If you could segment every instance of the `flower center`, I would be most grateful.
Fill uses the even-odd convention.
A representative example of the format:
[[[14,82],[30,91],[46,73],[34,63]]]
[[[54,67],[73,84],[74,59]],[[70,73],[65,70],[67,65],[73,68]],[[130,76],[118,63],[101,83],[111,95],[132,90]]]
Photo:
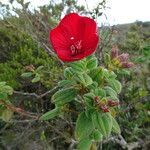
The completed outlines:
[[[74,42],[74,37],[69,38],[73,41],[73,43],[70,47],[72,57],[73,56],[74,56],[81,53],[82,43],[81,45],[82,41],[83,40],[79,40],[76,42]]]

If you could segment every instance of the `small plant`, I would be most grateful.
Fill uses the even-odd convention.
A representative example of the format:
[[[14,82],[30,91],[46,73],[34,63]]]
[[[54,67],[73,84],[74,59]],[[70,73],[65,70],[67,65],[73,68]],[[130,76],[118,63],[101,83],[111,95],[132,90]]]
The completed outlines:
[[[75,137],[78,142],[78,150],[87,150],[91,148],[95,143],[107,138],[113,133],[121,134],[120,128],[115,118],[117,111],[119,107],[119,100],[118,95],[121,91],[122,85],[117,79],[117,75],[113,71],[116,67],[120,68],[129,68],[133,66],[133,64],[127,61],[129,55],[125,54],[119,55],[117,49],[113,49],[111,52],[111,58],[109,54],[106,55],[109,60],[107,63],[108,69],[104,67],[98,65],[98,61],[96,57],[92,54],[95,50],[97,46],[98,42],[98,36],[96,24],[92,19],[86,17],[82,17],[74,13],[65,16],[65,18],[60,22],[59,26],[54,29],[50,32],[50,36],[52,44],[58,56],[62,61],[66,62],[70,62],[67,67],[64,71],[64,80],[60,81],[58,85],[60,89],[52,97],[52,101],[55,105],[55,109],[51,110],[39,118],[42,120],[48,120],[67,112],[66,105],[71,102],[79,107],[79,114],[76,123],[75,133]],[[81,32],[78,30],[83,27]],[[111,64],[115,64],[113,65],[110,67]]]
[[[25,69],[29,71],[24,73],[21,75],[21,76],[25,78],[27,78],[32,77],[32,78],[31,82],[34,83],[39,82],[40,81],[43,74],[42,75],[42,71],[44,67],[45,66],[39,66],[36,70],[35,67],[32,65],[28,65],[30,66],[26,66]]]

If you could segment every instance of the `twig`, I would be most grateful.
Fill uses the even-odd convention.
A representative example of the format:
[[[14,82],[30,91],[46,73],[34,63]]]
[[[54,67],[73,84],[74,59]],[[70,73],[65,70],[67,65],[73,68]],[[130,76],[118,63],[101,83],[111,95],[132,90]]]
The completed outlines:
[[[39,98],[37,97],[40,96],[35,93],[29,93],[18,91],[13,91],[14,94],[17,94],[25,96],[34,97]]]
[[[20,120],[13,120],[15,119],[8,121],[8,123],[22,123],[20,124],[27,123],[31,123],[35,121],[36,121],[36,119],[32,119]]]
[[[12,93],[17,94],[25,96],[34,97],[37,99],[40,99],[47,95],[54,93],[58,88],[58,86],[57,86],[52,89],[40,95],[39,95],[35,93],[29,93],[25,92],[15,91]]]
[[[40,118],[39,117],[34,115],[30,115],[32,114],[20,108],[14,106],[5,102],[4,100],[0,100],[0,104],[4,105],[6,108],[21,115],[24,116],[36,119]]]
[[[78,142],[73,139],[71,139],[71,143],[68,149],[69,150],[73,150],[74,147],[77,143]]]
[[[49,94],[50,94],[54,93],[57,89],[58,91],[58,86],[57,86],[52,89],[38,96],[38,99],[43,97]]]
[[[55,57],[56,59],[57,57],[57,56],[45,43],[41,44],[43,45],[45,49],[50,55]],[[64,62],[59,59],[58,59],[61,64],[64,65]]]
[[[49,54],[55,57],[57,57],[57,55],[44,43],[42,43],[43,45],[46,49]]]
[[[108,139],[103,141],[103,143],[108,143],[106,142],[112,141],[120,145],[123,149],[132,150],[136,148],[140,147],[141,143],[140,141],[129,143],[127,143],[123,137],[121,136],[123,135],[119,135],[118,137],[113,136],[115,137],[111,137]]]

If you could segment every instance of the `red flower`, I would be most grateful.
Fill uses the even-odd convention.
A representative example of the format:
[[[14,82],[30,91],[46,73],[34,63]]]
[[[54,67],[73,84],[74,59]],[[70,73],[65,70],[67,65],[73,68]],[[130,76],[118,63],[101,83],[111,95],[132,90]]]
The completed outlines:
[[[63,18],[57,27],[50,31],[50,40],[55,51],[60,59],[65,62],[71,62],[82,59],[87,56],[92,54],[96,49],[98,42],[97,26],[95,21],[93,19],[86,17],[79,16],[78,14],[74,13],[70,13]]]

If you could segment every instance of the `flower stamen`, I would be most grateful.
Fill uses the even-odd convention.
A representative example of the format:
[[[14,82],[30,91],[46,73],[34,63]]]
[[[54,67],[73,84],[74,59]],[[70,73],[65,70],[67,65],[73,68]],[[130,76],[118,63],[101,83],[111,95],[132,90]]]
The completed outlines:
[[[81,46],[82,41],[80,40],[76,42],[70,46],[70,48],[72,56],[76,55],[80,53],[81,53],[82,44]],[[72,37],[69,39],[74,40],[74,38]]]

